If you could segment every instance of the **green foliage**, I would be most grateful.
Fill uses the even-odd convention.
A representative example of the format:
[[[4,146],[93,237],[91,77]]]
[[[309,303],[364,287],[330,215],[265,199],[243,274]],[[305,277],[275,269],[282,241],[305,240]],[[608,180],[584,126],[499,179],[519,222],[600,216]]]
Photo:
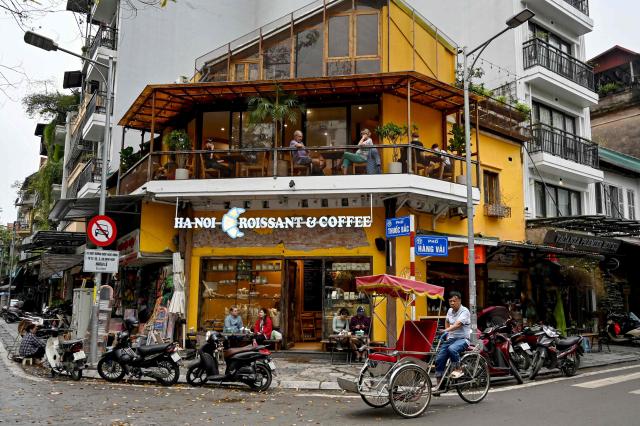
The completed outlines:
[[[36,202],[34,208],[33,217],[34,229],[39,230],[47,230],[51,229],[51,224],[48,219],[49,212],[53,206],[54,200],[53,196],[52,185],[57,184],[61,184],[62,180],[62,161],[55,161],[50,157],[30,182],[28,190],[36,195]]]
[[[129,170],[139,159],[139,154],[134,154],[134,150],[133,147],[125,147],[120,152],[120,168],[122,172]]]
[[[276,146],[278,146],[278,136],[285,121],[296,125],[298,113],[302,114],[304,111],[304,105],[300,103],[296,95],[286,93],[277,85],[276,90],[275,97],[253,97],[248,100],[249,113],[249,120],[250,124],[258,124],[267,121],[273,121],[276,126]]]
[[[34,93],[28,94],[22,99],[22,103],[28,116],[32,118],[40,117],[49,120],[53,120],[58,124],[65,124],[67,112],[76,111],[80,101],[78,92],[74,91],[70,96],[57,91],[56,92]]]
[[[506,96],[502,95],[497,97],[496,96],[495,100],[501,103],[506,104],[507,102]]]
[[[192,144],[190,139],[186,131],[182,129],[176,129],[169,133],[165,138],[165,142],[169,148],[173,151],[188,151],[192,149]]]
[[[456,152],[460,155],[464,154],[466,150],[465,145],[465,134],[464,127],[455,123],[452,127],[448,134],[452,136],[449,140],[449,144],[447,148],[449,151]]]
[[[610,93],[617,91],[621,87],[618,83],[614,82],[610,82],[600,86],[598,90],[598,94],[603,97]]]
[[[528,104],[518,101],[516,101],[516,102],[513,106],[519,111],[524,114],[527,115],[530,113],[531,109]]]
[[[403,136],[408,134],[408,130],[407,126],[401,126],[397,124],[392,122],[385,123],[387,124],[377,126],[375,130],[380,139],[389,141],[390,145],[396,145],[399,138]],[[400,154],[400,148],[393,148],[393,161],[395,162],[399,160]],[[413,127],[417,128],[414,123]]]

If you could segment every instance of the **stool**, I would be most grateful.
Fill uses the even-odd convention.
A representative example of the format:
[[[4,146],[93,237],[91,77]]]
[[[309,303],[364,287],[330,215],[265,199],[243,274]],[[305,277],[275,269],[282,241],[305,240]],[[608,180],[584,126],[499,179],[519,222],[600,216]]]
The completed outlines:
[[[28,364],[29,365],[33,365],[33,358],[23,358],[22,361],[22,365],[24,366]]]

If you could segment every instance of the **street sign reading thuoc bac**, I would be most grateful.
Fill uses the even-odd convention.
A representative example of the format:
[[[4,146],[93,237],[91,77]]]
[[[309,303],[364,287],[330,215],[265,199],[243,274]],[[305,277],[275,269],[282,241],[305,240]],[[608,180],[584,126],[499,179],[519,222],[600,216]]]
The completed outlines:
[[[423,256],[448,256],[448,237],[430,236],[420,235],[415,237],[415,251],[416,255]]]
[[[386,238],[393,238],[401,236],[409,236],[411,231],[411,220],[410,216],[405,216],[401,217],[393,218],[386,219]]]
[[[83,270],[84,272],[105,273],[114,273],[118,272],[119,260],[119,251],[111,250],[100,250],[86,249],[84,255],[84,265]]]

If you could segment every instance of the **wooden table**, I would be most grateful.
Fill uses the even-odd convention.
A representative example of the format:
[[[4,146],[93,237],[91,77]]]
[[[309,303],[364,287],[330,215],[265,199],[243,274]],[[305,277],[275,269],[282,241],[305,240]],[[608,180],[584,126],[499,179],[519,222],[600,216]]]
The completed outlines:
[[[332,175],[341,174],[337,168],[338,160],[342,159],[345,150],[323,150],[317,152],[326,160],[331,160],[331,165]]]

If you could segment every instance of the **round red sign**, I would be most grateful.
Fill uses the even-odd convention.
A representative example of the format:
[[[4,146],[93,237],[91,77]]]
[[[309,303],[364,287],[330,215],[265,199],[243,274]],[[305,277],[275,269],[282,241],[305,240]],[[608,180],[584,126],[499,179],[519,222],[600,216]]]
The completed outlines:
[[[110,217],[103,215],[99,215],[93,217],[89,222],[87,228],[87,232],[89,240],[96,245],[102,247],[109,246],[115,241],[117,233],[115,222]]]

